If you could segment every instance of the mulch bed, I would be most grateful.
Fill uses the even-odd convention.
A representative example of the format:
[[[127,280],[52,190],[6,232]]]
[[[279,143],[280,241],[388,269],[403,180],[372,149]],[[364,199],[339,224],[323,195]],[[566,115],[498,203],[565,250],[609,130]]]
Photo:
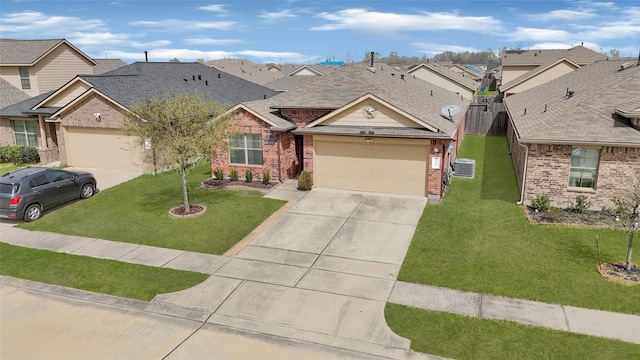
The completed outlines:
[[[172,217],[179,218],[187,218],[194,217],[198,216],[202,214],[206,211],[206,207],[202,205],[190,204],[190,211],[187,212],[184,205],[182,205],[172,208],[169,212]]]
[[[537,212],[533,209],[529,207],[524,207],[525,214],[531,224],[550,224],[574,226],[585,226],[620,229],[625,229],[625,224],[616,220],[614,215],[604,211],[588,211],[585,213],[578,213],[569,209],[553,208],[547,212]]]
[[[250,182],[242,181],[232,181],[228,179],[222,180],[218,180],[214,178],[210,178],[212,179],[205,180],[202,184],[203,187],[210,188],[245,188],[257,190],[262,191],[266,191],[272,188],[279,183],[270,183],[265,185],[260,181],[254,181]]]
[[[624,263],[605,263],[598,267],[598,271],[599,271],[601,275],[611,280],[622,283],[628,285],[636,285],[640,284],[640,267],[632,263],[631,271],[626,271]]]

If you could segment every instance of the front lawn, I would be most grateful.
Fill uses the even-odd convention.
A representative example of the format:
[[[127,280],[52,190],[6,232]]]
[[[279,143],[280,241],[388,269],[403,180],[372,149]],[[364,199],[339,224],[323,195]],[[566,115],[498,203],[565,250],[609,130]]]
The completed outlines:
[[[111,260],[94,258],[21,247],[0,242],[0,274],[34,281],[123,297],[145,301],[149,301],[159,294],[178,291],[195,286],[208,278],[207,274],[163,268],[152,267]]]
[[[450,188],[440,204],[426,207],[399,275],[399,280],[489,294],[633,314],[640,314],[640,287],[617,284],[605,279],[597,272],[598,258],[595,239],[599,234],[602,262],[623,261],[626,256],[627,234],[622,231],[603,229],[529,224],[521,206],[517,206],[519,191],[505,136],[489,137],[466,135],[458,157],[476,159],[475,179],[454,178]],[[634,259],[637,263],[640,258],[636,250]]]
[[[177,219],[169,216],[169,209],[182,204],[181,176],[174,173],[164,173],[157,175],[146,174],[113,188],[108,189],[87,200],[81,200],[46,214],[40,219],[31,223],[17,225],[25,229],[46,231],[132,243],[212,254],[222,254],[243,238],[286,202],[264,198],[262,193],[255,191],[212,189],[205,189],[200,186],[201,182],[210,177],[209,162],[202,162],[195,167],[189,178],[190,203],[206,205],[207,210],[203,215],[193,218]]]
[[[614,340],[548,329],[505,321],[489,320],[447,313],[419,309],[388,303],[385,309],[385,315],[389,324],[398,335],[411,339],[411,348],[417,351],[449,358],[462,359],[566,359],[640,359],[640,345]]]

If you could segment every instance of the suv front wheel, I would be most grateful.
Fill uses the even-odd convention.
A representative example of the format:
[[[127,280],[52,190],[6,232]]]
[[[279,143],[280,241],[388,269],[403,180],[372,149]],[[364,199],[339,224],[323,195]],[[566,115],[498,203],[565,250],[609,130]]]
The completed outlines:
[[[36,204],[32,204],[27,207],[25,211],[24,220],[28,222],[34,221],[40,218],[42,214],[42,211],[40,206]]]

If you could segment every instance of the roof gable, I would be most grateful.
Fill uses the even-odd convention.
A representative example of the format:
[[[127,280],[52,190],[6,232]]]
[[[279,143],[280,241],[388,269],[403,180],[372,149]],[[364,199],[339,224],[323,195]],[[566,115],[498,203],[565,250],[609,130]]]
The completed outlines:
[[[64,39],[34,40],[26,40],[0,39],[0,65],[11,66],[32,66],[52,52],[61,46],[67,46],[91,64],[98,65],[95,61]]]
[[[566,73],[561,67],[567,68],[571,68],[574,70],[580,67],[579,65],[567,59],[563,58],[547,65],[542,65],[516,78],[501,86],[500,90],[504,92],[515,87],[516,86],[532,79],[536,77],[540,77],[546,74],[550,74],[554,72],[554,70],[558,70],[561,73],[557,75],[550,75],[557,77]]]
[[[385,127],[421,128],[436,132],[437,128],[431,126],[387,102],[370,94],[366,95],[347,104],[339,109],[317,119],[307,125],[307,128],[323,125],[350,126]],[[373,106],[375,110],[373,115],[368,117],[363,116],[363,106]]]
[[[506,98],[504,101],[512,123],[520,142],[531,143],[556,143],[616,145],[640,147],[640,131],[629,124],[619,121],[614,115],[619,108],[637,109],[640,105],[640,66],[634,66],[621,70],[619,66],[630,59],[613,60],[609,59],[586,66],[546,83]]]
[[[467,89],[471,91],[475,91],[477,86],[476,82],[468,78],[463,76],[462,74],[441,66],[433,64],[424,64],[424,63],[410,69],[407,74],[415,74],[421,71],[426,71],[435,75],[447,81]]]

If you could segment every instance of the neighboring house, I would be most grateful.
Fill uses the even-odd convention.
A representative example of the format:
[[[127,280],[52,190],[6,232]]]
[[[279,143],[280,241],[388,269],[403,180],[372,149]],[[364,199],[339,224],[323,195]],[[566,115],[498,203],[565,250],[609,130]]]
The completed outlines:
[[[578,46],[568,49],[538,50],[505,50],[502,55],[501,62],[501,72],[498,76],[501,82],[500,90],[505,97],[513,94],[533,87],[563,75],[577,68],[588,65],[596,61],[607,59],[607,56],[596,52],[582,46]],[[530,81],[532,84],[525,84]]]
[[[539,195],[548,195],[553,204],[563,206],[571,205],[578,195],[586,195],[593,206],[599,208],[612,206],[611,197],[626,195],[631,189],[635,172],[640,170],[640,66],[637,59],[610,59],[593,63],[536,87],[508,97],[504,100],[510,118],[507,135],[518,180],[521,187],[521,200],[526,204]]]
[[[24,40],[0,39],[0,77],[15,87],[30,96],[36,96],[45,92],[57,89],[78,74],[93,74],[96,62],[66,40],[62,39],[38,40]]]
[[[127,65],[128,64],[119,59],[93,59],[97,64],[93,70],[93,75],[100,75],[109,72]]]
[[[315,186],[320,187],[441,197],[452,170],[450,166],[463,135],[465,113],[470,103],[456,94],[422,80],[403,74],[396,74],[391,67],[376,71],[361,64],[350,64],[326,76],[319,76],[297,88],[266,100],[241,103],[230,110],[242,134],[231,139],[229,150],[217,153],[211,160],[212,171],[219,167],[227,174],[233,166],[241,175],[249,168],[257,179],[267,169],[272,179],[281,181],[296,176],[302,169],[312,173]],[[458,107],[461,111],[450,118],[441,114],[444,106]]]
[[[423,64],[425,63],[413,67],[407,71],[407,74],[421,79],[450,91],[458,94],[468,100],[473,100],[478,86],[478,83],[474,80],[466,77],[459,73],[450,70],[446,67],[436,64]]]
[[[212,100],[231,107],[241,102],[266,98],[277,94],[269,89],[198,63],[153,63],[142,62],[128,65],[102,75],[78,75],[66,84],[54,91],[0,110],[0,122],[3,131],[2,137],[25,137],[39,147],[43,161],[57,161],[70,166],[95,167],[144,172],[152,171],[152,163],[144,160],[152,152],[144,150],[138,139],[123,134],[120,130],[122,116],[138,101],[148,97],[162,97],[173,93],[200,92],[209,94]]]
[[[335,65],[330,63],[326,65],[302,65],[288,64],[284,65],[282,70],[285,76],[266,84],[265,86],[279,92],[289,91],[290,90],[298,87],[310,81],[314,80],[315,77],[328,75],[339,69],[344,65]]]
[[[264,85],[285,76],[279,67],[271,65],[262,65],[256,64],[246,59],[218,59],[206,63],[206,65],[238,77],[260,85]]]
[[[463,65],[459,64],[454,64],[452,65],[447,67],[448,69],[452,71],[460,74],[464,77],[471,79],[477,82],[481,81],[483,77],[482,73],[479,73]]]

